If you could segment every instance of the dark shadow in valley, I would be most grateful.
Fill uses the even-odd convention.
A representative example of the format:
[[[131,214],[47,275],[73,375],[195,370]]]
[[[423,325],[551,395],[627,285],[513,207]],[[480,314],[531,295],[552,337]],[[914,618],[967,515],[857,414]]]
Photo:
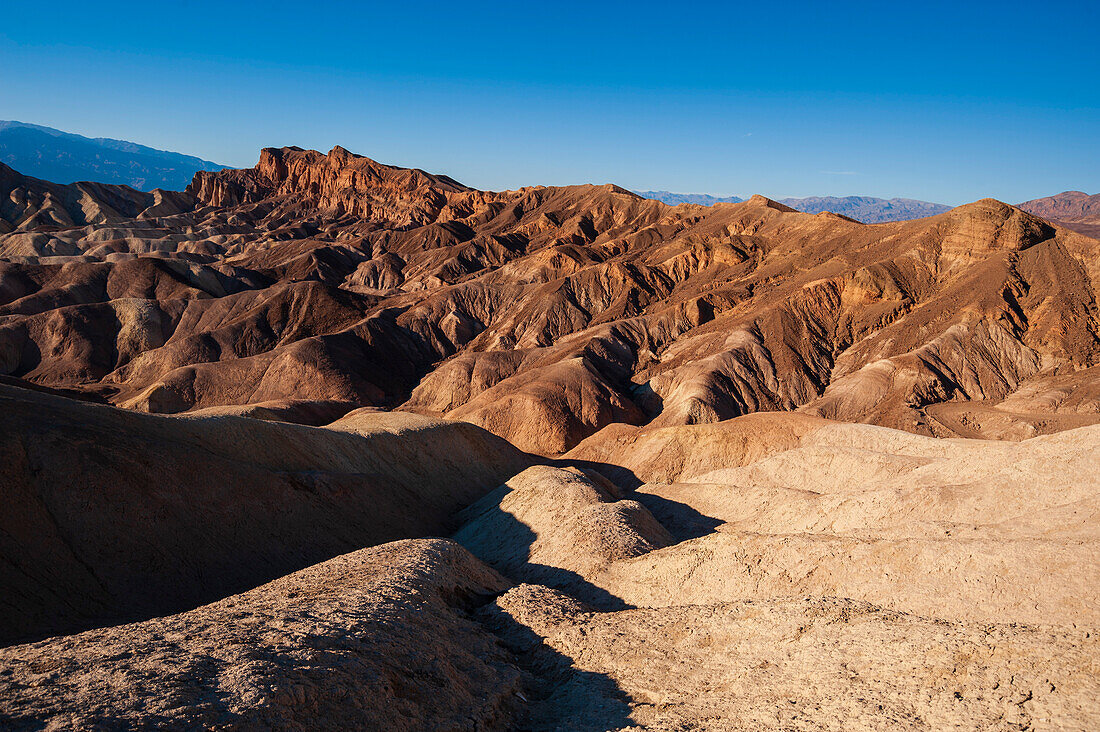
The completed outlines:
[[[579,668],[575,659],[552,647],[555,627],[581,627],[591,617],[581,610],[572,620],[568,613],[541,607],[546,598],[520,594],[507,604],[488,603],[473,614],[476,619],[497,636],[513,655],[523,674],[527,706],[512,728],[524,730],[570,729],[599,730],[635,727],[630,717],[632,699],[613,676]],[[499,504],[510,488],[503,486],[464,511],[465,524],[453,537],[480,559],[513,581],[553,589],[601,613],[633,609],[621,598],[591,582],[575,570],[545,564],[557,560],[570,566],[584,566],[586,535],[544,536],[539,553],[532,554],[538,536],[533,528]],[[552,466],[580,468],[607,492],[607,500],[636,499],[667,529],[676,543],[712,533],[722,522],[679,502],[634,490],[643,483],[631,471],[615,465],[588,461],[554,460]],[[574,541],[577,545],[553,545]]]
[[[677,542],[703,537],[714,532],[724,521],[703,514],[686,504],[648,493],[632,492],[629,497],[641,503],[669,532]]]
[[[624,600],[588,581],[577,572],[560,567],[530,561],[532,547],[538,538],[532,529],[495,504],[479,514],[470,517],[465,526],[458,530],[452,537],[482,561],[515,582],[542,585],[569,595],[601,611],[615,611],[631,608]]]
[[[573,467],[586,472],[598,473],[609,480],[621,489],[627,492],[631,492],[645,483],[627,468],[613,464],[595,461],[572,459],[547,459],[546,464],[559,468]]]
[[[719,526],[726,522],[701,513],[687,504],[652,494],[637,491],[645,483],[630,470],[622,466],[595,461],[560,459],[548,463],[556,467],[573,467],[589,473],[595,473],[608,479],[621,490],[621,498],[628,498],[640,502],[669,532],[677,542],[698,538],[710,534]]]
[[[630,717],[630,695],[609,675],[579,668],[575,659],[551,647],[542,636],[515,616],[490,603],[474,611],[471,618],[499,639],[520,669],[525,703],[517,712],[509,728],[526,732],[565,729],[592,732],[637,727]]]
[[[610,612],[634,608],[621,598],[586,580],[578,573],[568,570],[547,565],[528,563],[524,572],[524,582],[540,584],[565,593],[602,612]]]
[[[510,728],[518,730],[556,730],[561,729],[597,731],[635,727],[630,717],[630,697],[610,675],[579,669],[574,659],[555,649],[523,619],[526,613],[513,614],[491,602],[472,612],[472,618],[496,636],[512,655],[523,676],[525,704]],[[453,537],[481,560],[517,584],[541,585],[573,598],[592,610],[603,612],[624,610],[630,607],[620,598],[588,581],[575,571],[530,561],[532,548],[538,537],[532,529],[494,502],[486,505],[475,514],[466,513],[467,523]],[[502,491],[489,495],[497,500],[507,494]]]

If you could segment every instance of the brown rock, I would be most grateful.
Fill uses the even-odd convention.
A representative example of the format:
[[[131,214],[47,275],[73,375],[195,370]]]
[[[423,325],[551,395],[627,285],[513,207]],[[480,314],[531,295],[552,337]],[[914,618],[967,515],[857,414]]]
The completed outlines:
[[[716,422],[752,412],[802,409],[831,419],[873,423],[923,434],[1015,435],[1013,428],[987,420],[987,430],[964,428],[937,405],[971,401],[994,406],[1032,380],[1067,376],[1100,365],[1100,318],[1096,305],[1097,242],[989,198],[930,218],[869,226],[842,217],[806,215],[760,196],[738,204],[669,207],[611,186],[534,187],[502,192],[475,191],[443,176],[381,164],[337,148],[329,152],[266,148],[253,169],[198,173],[186,196],[115,206],[110,214],[46,226],[32,221],[0,237],[0,251],[11,257],[0,271],[0,365],[5,373],[52,387],[96,390],[122,405],[157,413],[305,398],[413,411],[468,420],[539,454],[560,454],[612,423],[663,426]],[[32,192],[63,194],[8,172],[23,208]],[[1056,210],[1088,208],[1078,197]],[[124,192],[93,190],[104,202]]]

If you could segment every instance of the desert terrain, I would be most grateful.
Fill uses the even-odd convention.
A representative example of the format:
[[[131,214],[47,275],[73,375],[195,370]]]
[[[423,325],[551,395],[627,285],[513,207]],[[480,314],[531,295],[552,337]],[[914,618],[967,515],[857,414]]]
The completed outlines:
[[[1069,193],[1014,206],[987,198],[925,218],[867,224],[827,211],[810,215],[758,195],[744,201],[669,206],[610,184],[483,191],[423,170],[392,167],[335,147],[331,152],[265,147],[255,168],[198,172],[184,192],[38,180],[0,164],[0,708],[4,729],[873,730],[926,729],[1062,730],[1100,727],[1100,241],[1090,236],[1096,203]]]

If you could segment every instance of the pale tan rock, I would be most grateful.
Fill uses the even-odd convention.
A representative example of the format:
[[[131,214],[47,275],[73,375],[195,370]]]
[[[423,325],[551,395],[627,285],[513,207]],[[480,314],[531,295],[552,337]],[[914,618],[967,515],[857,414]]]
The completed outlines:
[[[441,540],[399,541],[341,556],[249,591],[185,613],[0,649],[0,719],[6,729],[72,728],[83,729],[165,728],[258,730],[267,729],[479,729],[507,727],[521,703],[520,672],[490,633],[467,618],[467,608],[508,587],[505,581],[454,543]]]
[[[1086,729],[1100,720],[1096,670],[1100,557],[1100,427],[1086,427],[1018,443],[929,438],[874,426],[837,424],[795,414],[757,414],[714,425],[622,430],[591,438],[575,450],[651,470],[649,459],[668,457],[667,472],[682,482],[644,484],[634,493],[678,542],[607,562],[578,563],[587,547],[562,526],[556,502],[533,500],[560,490],[560,476],[543,468],[526,471],[521,490],[488,495],[458,535],[464,544],[517,580],[546,582],[556,566],[582,575],[556,593],[529,584],[514,588],[481,613],[514,652],[529,654],[540,667],[556,669],[528,710],[528,722],[540,730],[566,727],[674,729]],[[504,519],[516,526],[507,537],[498,529]],[[693,446],[690,463],[683,458],[684,446]],[[497,500],[496,520],[485,507]]]

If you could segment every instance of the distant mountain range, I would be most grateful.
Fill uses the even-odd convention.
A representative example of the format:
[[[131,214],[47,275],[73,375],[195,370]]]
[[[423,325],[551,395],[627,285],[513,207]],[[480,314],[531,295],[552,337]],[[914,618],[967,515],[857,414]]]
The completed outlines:
[[[781,203],[804,213],[817,213],[828,211],[848,217],[864,223],[879,223],[927,217],[942,213],[953,207],[941,204],[902,198],[885,199],[861,196],[837,197],[818,197],[774,199]],[[635,191],[639,195],[671,205],[687,204],[712,205],[722,202],[736,203],[745,200],[738,197],[717,197],[706,194],[676,193],[665,191]]]
[[[676,193],[662,190],[660,191],[632,191],[636,194],[648,199],[658,200],[669,205],[692,204],[708,206],[720,203],[737,203],[745,200],[737,196],[717,197],[708,194],[688,193]]]
[[[805,213],[833,212],[864,223],[881,223],[914,219],[937,215],[953,208],[947,205],[905,198],[884,199],[864,196],[832,197],[833,196],[774,199],[778,202]],[[1066,191],[1057,195],[1036,199],[1018,204],[1019,208],[1095,238],[1100,238],[1100,194],[1091,195],[1080,191]],[[735,203],[745,200],[736,196],[718,197],[706,194],[659,191],[633,191],[638,195],[663,202],[669,205],[694,204],[709,206],[722,202]]]
[[[948,211],[952,206],[911,199],[899,198],[885,199],[861,196],[836,197],[827,196],[823,197],[793,198],[779,199],[779,202],[806,213],[817,213],[828,211],[845,216],[864,223],[881,223],[929,217]]]
[[[181,153],[159,150],[127,141],[104,138],[90,138],[43,126],[14,121],[0,121],[0,161],[23,174],[61,184],[88,181],[128,185],[140,190],[149,191],[158,188],[180,192],[189,184],[198,170],[217,171],[226,166]]]
[[[1095,238],[1100,238],[1100,194],[1090,195],[1080,191],[1067,191],[1056,195],[1033,200],[1018,204],[1019,208],[1052,221],[1059,223],[1066,227]]]

